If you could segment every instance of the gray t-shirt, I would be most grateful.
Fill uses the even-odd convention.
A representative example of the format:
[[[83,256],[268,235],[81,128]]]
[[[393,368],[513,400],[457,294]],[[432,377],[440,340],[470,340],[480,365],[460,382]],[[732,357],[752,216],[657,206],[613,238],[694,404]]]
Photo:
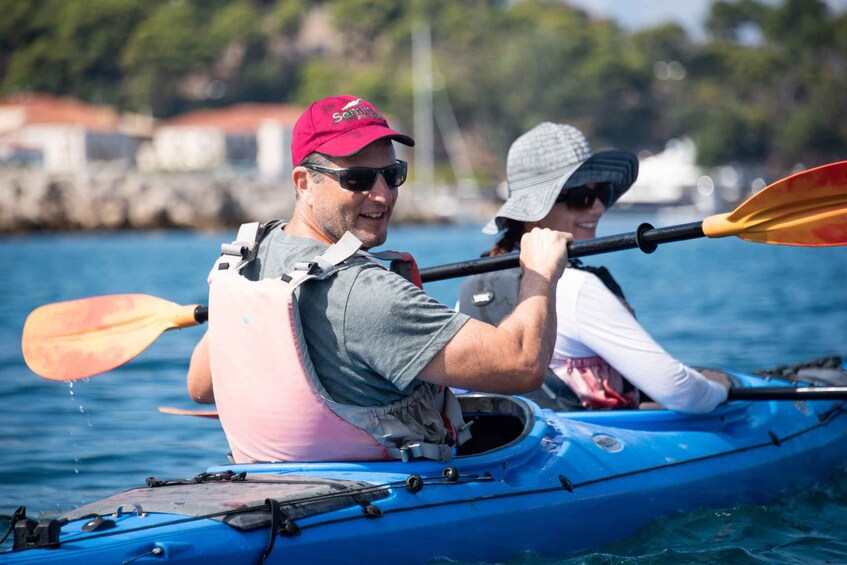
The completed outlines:
[[[416,376],[461,328],[469,318],[436,301],[405,279],[373,262],[359,259],[360,264],[341,270],[327,280],[313,280],[303,283],[296,291],[305,341],[317,375],[331,397],[337,402],[362,406],[380,406],[389,404],[411,394],[417,386]],[[326,245],[311,239],[288,235],[276,227],[260,244],[256,260],[242,272],[248,279],[275,278],[294,270],[295,263],[312,260],[327,249]]]

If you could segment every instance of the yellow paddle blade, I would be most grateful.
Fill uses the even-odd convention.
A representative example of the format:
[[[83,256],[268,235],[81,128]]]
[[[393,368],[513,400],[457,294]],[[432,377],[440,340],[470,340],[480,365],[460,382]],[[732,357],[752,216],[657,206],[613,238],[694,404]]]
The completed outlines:
[[[713,238],[735,235],[747,241],[785,245],[808,246],[833,246],[847,244],[847,160],[807,170],[775,182],[753,196],[731,213],[712,216],[703,220],[703,230],[706,236]]]
[[[171,407],[159,407],[158,410],[163,413],[169,414],[216,419],[220,419],[216,410],[190,410]]]
[[[163,332],[169,329],[196,325],[194,314],[195,306],[182,306],[153,296],[140,294],[123,294],[89,298],[44,305],[32,311],[25,322],[22,338],[23,356],[30,369],[42,377],[53,380],[76,380],[104,372],[126,363],[144,350]]]

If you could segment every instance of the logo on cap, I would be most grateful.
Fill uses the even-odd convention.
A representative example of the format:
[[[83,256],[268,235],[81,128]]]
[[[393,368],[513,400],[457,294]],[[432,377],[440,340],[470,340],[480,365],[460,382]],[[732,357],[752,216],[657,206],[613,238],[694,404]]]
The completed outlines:
[[[356,100],[351,101],[342,108],[342,111],[347,110],[351,108],[360,104],[362,100],[361,98],[354,99]]]
[[[360,97],[349,102],[343,106],[340,112],[336,112],[332,114],[333,123],[338,124],[344,120],[353,119],[359,120],[371,118],[385,123],[385,119],[376,110],[369,105],[361,105],[363,101]]]

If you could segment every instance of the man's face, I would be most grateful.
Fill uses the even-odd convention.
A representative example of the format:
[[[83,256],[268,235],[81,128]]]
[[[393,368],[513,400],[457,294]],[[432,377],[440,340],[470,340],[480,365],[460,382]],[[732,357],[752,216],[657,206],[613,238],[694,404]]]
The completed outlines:
[[[371,190],[364,192],[354,192],[342,188],[334,175],[324,174],[322,180],[314,185],[310,201],[314,225],[330,242],[337,242],[347,230],[361,240],[365,249],[375,247],[384,243],[388,234],[388,223],[398,195],[398,188],[389,188],[382,175],[377,175],[377,179]],[[345,157],[332,157],[326,166],[332,168],[365,167],[382,168],[393,164],[396,159],[392,143],[388,140],[378,140],[353,156]]]

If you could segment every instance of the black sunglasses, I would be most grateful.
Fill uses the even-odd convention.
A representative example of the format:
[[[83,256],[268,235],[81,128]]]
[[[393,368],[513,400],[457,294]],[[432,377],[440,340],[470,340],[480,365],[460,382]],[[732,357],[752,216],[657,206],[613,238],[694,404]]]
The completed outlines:
[[[402,185],[406,181],[408,168],[406,161],[398,160],[393,164],[382,168],[361,167],[341,168],[330,168],[312,164],[304,164],[303,167],[321,173],[333,175],[337,178],[341,187],[354,192],[364,192],[372,189],[377,179],[378,175],[382,175],[388,187],[393,189]]]
[[[566,189],[562,191],[555,201],[558,203],[564,203],[570,208],[576,210],[585,210],[592,207],[596,199],[599,199],[607,209],[611,206],[614,194],[614,186],[608,182],[591,186],[580,186]]]

